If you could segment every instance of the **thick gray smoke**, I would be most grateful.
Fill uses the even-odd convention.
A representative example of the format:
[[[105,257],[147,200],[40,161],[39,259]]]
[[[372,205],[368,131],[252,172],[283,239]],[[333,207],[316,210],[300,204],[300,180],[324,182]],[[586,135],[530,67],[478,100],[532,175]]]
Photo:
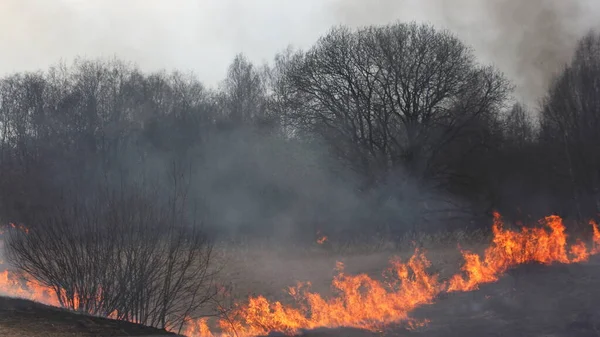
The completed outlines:
[[[459,0],[448,1],[444,0],[417,1],[409,0],[400,1],[392,0],[369,1],[357,0],[339,0],[331,9],[341,23],[357,26],[371,24],[381,24],[396,20],[405,20],[427,21],[455,32],[462,39],[472,46],[482,61],[495,64],[511,78],[516,85],[516,97],[530,104],[535,104],[544,93],[553,76],[570,59],[577,40],[589,30],[598,27],[597,18],[600,13],[600,2],[592,0]]]
[[[496,38],[489,40],[489,52],[496,56],[502,67],[510,72],[518,86],[519,92],[527,101],[531,101],[543,95],[553,77],[570,58],[577,42],[583,33],[581,29],[592,28],[580,26],[578,19],[585,13],[583,1],[539,0],[518,1],[514,0],[493,0],[484,2],[492,24],[496,29]]]

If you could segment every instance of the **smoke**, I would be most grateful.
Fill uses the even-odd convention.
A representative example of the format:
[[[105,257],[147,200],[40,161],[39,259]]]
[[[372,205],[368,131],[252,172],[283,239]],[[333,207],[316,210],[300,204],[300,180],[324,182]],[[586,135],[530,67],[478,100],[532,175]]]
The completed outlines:
[[[600,2],[591,0],[489,0],[485,1],[473,0],[456,0],[452,1],[440,0],[419,1],[407,0],[403,1],[385,0],[376,1],[348,0],[339,0],[330,9],[339,22],[353,26],[372,24],[383,24],[398,20],[426,21],[454,32],[464,41],[475,49],[476,54],[482,62],[494,64],[504,72],[516,84],[516,97],[530,105],[535,105],[539,98],[543,96],[553,76],[570,60],[578,39],[589,30],[597,27],[597,18],[600,13]]]
[[[203,82],[212,84],[223,78],[228,64],[236,53],[242,51],[254,62],[270,59],[288,43],[301,48],[308,47],[333,24],[357,26],[405,21],[430,22],[438,27],[449,29],[474,48],[481,62],[495,64],[515,82],[517,97],[533,105],[544,93],[553,75],[569,60],[578,38],[595,25],[595,18],[600,12],[600,2],[593,0],[487,0],[344,0],[289,2],[274,0],[243,1],[239,0],[207,1],[183,0],[174,5],[159,0],[103,1],[58,0],[51,2],[38,2],[31,0],[6,0],[0,2],[0,44],[3,48],[0,73],[44,68],[62,58],[112,56],[139,64],[144,70],[165,68],[195,71]],[[358,217],[353,213],[362,213],[363,201],[353,194],[357,187],[346,187],[343,182],[333,184],[325,172],[300,166],[308,161],[323,162],[323,158],[313,159],[302,157],[278,161],[270,156],[277,149],[263,150],[277,145],[270,139],[251,140],[245,143],[221,139],[211,147],[231,154],[231,159],[209,151],[211,162],[223,162],[222,167],[245,167],[229,174],[236,179],[243,171],[256,186],[271,184],[296,192],[293,200],[275,210],[268,208],[275,201],[283,202],[277,195],[261,200],[255,197],[258,187],[243,189],[217,185],[224,171],[218,167],[206,167],[200,185],[202,189],[214,192],[207,201],[217,222],[237,229],[246,223],[285,223],[284,217],[297,219],[304,216],[303,222],[314,224],[317,217],[327,224],[329,218],[343,217],[337,222],[347,222]],[[327,206],[328,217],[307,214],[305,210],[314,204]],[[389,213],[406,213],[407,207],[398,207],[397,212],[391,209]],[[253,144],[263,152],[258,153],[248,144]],[[301,178],[294,180],[292,170]]]
[[[501,62],[501,66],[507,69],[511,74],[518,86],[520,95],[530,102],[542,96],[553,77],[570,58],[574,50],[576,42],[583,33],[580,28],[578,19],[584,12],[583,2],[579,1],[535,0],[524,1],[506,0],[485,1],[486,9],[497,36],[489,42],[489,52],[494,54]]]
[[[182,0],[175,5],[160,0],[102,1],[59,0],[50,2],[27,0],[5,0],[0,2],[0,44],[3,50],[0,73],[42,69],[62,58],[115,56],[138,63],[145,70],[168,69],[193,70],[208,84],[214,84],[224,77],[227,65],[236,53],[243,52],[255,63],[272,60],[273,55],[289,44],[306,49],[332,25],[340,23],[355,26],[370,24],[385,24],[396,21],[425,21],[450,30],[475,48],[478,57],[485,63],[494,63],[516,83],[518,97],[533,104],[544,92],[552,76],[569,59],[577,39],[596,24],[596,18],[600,13],[600,3],[596,0],[374,0],[307,0],[300,2],[284,2],[276,0],[257,0],[252,2],[237,0],[208,1]]]

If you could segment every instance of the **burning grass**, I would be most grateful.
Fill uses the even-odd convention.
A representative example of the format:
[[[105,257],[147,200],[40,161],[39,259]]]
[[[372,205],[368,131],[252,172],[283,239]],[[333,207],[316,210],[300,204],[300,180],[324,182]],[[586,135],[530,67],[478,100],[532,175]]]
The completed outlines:
[[[480,249],[475,245],[451,255],[449,248],[433,251],[416,250],[410,258],[393,258],[384,274],[377,276],[375,270],[381,270],[378,265],[391,249],[384,249],[382,253],[374,253],[340,258],[348,261],[348,269],[341,261],[333,273],[324,271],[336,258],[331,256],[321,259],[271,259],[243,254],[247,260],[238,262],[246,266],[247,272],[238,271],[237,277],[246,279],[235,291],[233,297],[256,293],[260,294],[237,303],[226,317],[213,321],[202,319],[189,323],[186,333],[191,336],[245,336],[266,335],[275,331],[293,335],[307,329],[349,327],[378,331],[390,324],[402,323],[411,328],[427,323],[426,319],[417,320],[409,316],[414,310],[434,302],[438,296],[445,293],[473,291],[483,284],[494,282],[508,270],[521,264],[534,262],[547,265],[557,263],[569,264],[586,261],[590,256],[599,252],[600,232],[596,223],[590,223],[594,233],[591,245],[579,240],[569,244],[563,223],[559,217],[551,216],[543,219],[538,227],[513,230],[506,228],[497,213],[494,222],[492,243],[480,255],[474,252]],[[283,301],[271,300],[279,297],[266,291],[280,288],[291,279],[311,279],[308,275],[334,275],[329,292],[323,285],[323,280],[315,280],[311,283],[299,283],[287,291],[289,296]],[[30,288],[30,298],[38,300],[37,285],[12,283],[15,295],[22,296]],[[352,264],[371,266],[371,270],[361,273],[349,272]],[[451,265],[458,266],[460,255],[463,259],[461,271],[447,267]],[[228,275],[236,282],[234,272],[238,266],[232,265]],[[280,280],[280,284],[269,283],[265,284],[265,280]],[[280,272],[288,277],[280,277],[274,272]],[[427,258],[433,256],[434,266]],[[425,240],[419,246],[428,246]],[[440,243],[430,240],[434,245]]]

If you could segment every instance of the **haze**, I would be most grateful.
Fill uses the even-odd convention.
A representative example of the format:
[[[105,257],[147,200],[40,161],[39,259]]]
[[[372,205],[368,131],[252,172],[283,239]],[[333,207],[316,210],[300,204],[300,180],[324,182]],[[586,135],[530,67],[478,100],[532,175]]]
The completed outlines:
[[[449,1],[439,0],[306,0],[298,1],[266,0],[183,0],[173,1],[151,0],[111,0],[95,1],[73,0],[3,0],[0,4],[0,75],[17,71],[42,69],[62,59],[68,61],[76,56],[95,57],[116,57],[134,62],[146,70],[165,69],[194,70],[205,84],[215,85],[225,76],[226,68],[236,53],[242,52],[255,63],[269,62],[275,53],[290,45],[305,49],[334,24],[360,25],[388,23],[394,21],[428,21],[442,28],[448,28],[473,47],[482,61],[494,63],[517,84],[518,97],[532,104],[542,94],[552,74],[568,60],[576,39],[596,24],[595,19],[600,13],[600,2],[593,0],[492,0],[488,1],[468,0]]]

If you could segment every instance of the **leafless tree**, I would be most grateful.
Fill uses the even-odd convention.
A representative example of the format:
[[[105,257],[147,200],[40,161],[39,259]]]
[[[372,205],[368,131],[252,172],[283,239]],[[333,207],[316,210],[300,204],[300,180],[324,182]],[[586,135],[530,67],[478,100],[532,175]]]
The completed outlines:
[[[249,125],[256,122],[260,123],[265,121],[267,100],[266,96],[265,75],[264,71],[258,68],[253,64],[242,54],[238,54],[229,67],[227,75],[221,86],[221,90],[219,95],[221,108],[224,110],[224,116],[230,123],[238,125],[245,123]]]
[[[425,25],[398,23],[386,26],[368,27],[353,31],[344,27],[334,28],[312,48],[301,56],[295,58],[284,75],[293,90],[289,104],[295,108],[291,117],[299,128],[307,128],[325,138],[339,156],[363,173],[377,179],[401,166],[416,178],[434,178],[445,170],[444,166],[435,161],[448,145],[465,135],[465,130],[497,112],[504,102],[510,87],[502,75],[490,67],[483,67],[476,63],[470,49],[450,33]]]
[[[549,145],[554,147],[557,151],[551,154],[554,158],[554,172],[571,187],[574,202],[578,208],[579,218],[582,211],[586,213],[596,213],[600,211],[600,135],[598,131],[600,127],[600,34],[591,32],[580,41],[573,60],[556,78],[544,102],[541,117],[541,125],[542,137]]]

